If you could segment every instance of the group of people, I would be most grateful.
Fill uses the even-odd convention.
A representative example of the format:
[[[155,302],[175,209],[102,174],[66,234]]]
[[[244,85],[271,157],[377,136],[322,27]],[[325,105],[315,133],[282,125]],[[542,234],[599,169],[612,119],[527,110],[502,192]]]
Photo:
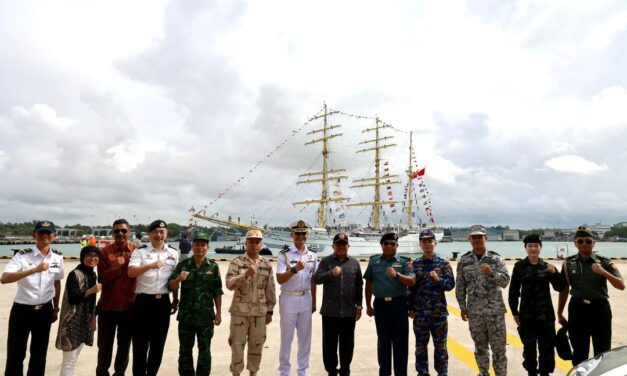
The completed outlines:
[[[555,320],[568,327],[573,349],[573,365],[587,358],[591,338],[595,355],[611,348],[611,313],[606,282],[623,291],[625,285],[616,265],[609,259],[592,252],[595,242],[594,234],[582,225],[573,237],[578,253],[565,259],[561,271],[541,258],[542,238],[532,234],[523,239],[527,257],[516,263],[511,276],[497,252],[486,250],[487,232],[481,225],[471,226],[468,238],[472,249],[458,260],[455,276],[450,262],[436,254],[437,241],[433,232],[427,228],[418,235],[422,256],[414,260],[397,253],[399,235],[389,232],[380,237],[381,253],[371,257],[363,274],[359,262],[350,255],[349,235],[341,232],[333,237],[333,253],[319,260],[306,244],[311,226],[301,219],[290,225],[293,244],[278,254],[275,274],[269,260],[260,256],[264,236],[258,229],[246,232],[245,254],[231,260],[225,278],[226,288],[233,291],[228,342],[231,349],[230,374],[239,376],[246,369],[250,375],[258,374],[268,326],[272,321],[277,300],[275,282],[279,283],[280,344],[278,374],[290,375],[292,342],[297,334],[296,375],[308,374],[312,333],[312,314],[317,310],[316,287],[322,284],[322,348],[324,368],[329,375],[349,376],[355,343],[355,325],[362,315],[364,295],[367,315],[375,318],[379,375],[407,376],[409,318],[413,320],[415,339],[415,369],[419,376],[429,375],[427,344],[433,337],[434,367],[438,375],[448,375],[448,311],[445,293],[454,289],[463,320],[468,322],[480,375],[489,375],[491,353],[495,376],[507,375],[505,304],[501,291],[509,285],[508,303],[524,345],[523,364],[529,375],[548,375],[554,371]],[[96,327],[98,352],[96,375],[108,375],[117,338],[113,375],[125,375],[132,343],[133,375],[157,375],[161,363],[171,316],[177,312],[179,348],[178,367],[179,375],[209,375],[211,370],[211,343],[215,326],[222,324],[222,279],[218,264],[206,257],[210,237],[198,231],[192,239],[190,257],[179,259],[179,251],[167,245],[167,224],[160,219],[148,225],[149,243],[137,247],[129,241],[130,224],[122,218],[112,223],[113,242],[102,249],[87,245],[81,249],[79,265],[67,275],[62,303],[60,282],[65,274],[62,254],[50,248],[57,232],[52,221],[37,222],[33,232],[36,247],[18,252],[3,271],[1,283],[18,282],[17,294],[10,312],[5,375],[22,375],[27,343],[31,339],[28,375],[44,375],[51,324],[59,319],[56,347],[63,351],[62,375],[71,375],[83,345],[93,346]],[[559,291],[559,305],[555,316],[549,288]],[[193,348],[197,342],[198,360],[194,367]],[[563,314],[569,295],[568,322]]]

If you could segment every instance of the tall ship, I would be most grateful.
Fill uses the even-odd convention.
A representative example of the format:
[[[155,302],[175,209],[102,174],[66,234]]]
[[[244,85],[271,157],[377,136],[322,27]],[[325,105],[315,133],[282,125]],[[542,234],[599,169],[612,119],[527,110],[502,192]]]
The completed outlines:
[[[410,163],[407,172],[408,182],[403,203],[407,223],[394,226],[383,224],[386,208],[396,213],[396,207],[402,202],[392,199],[392,185],[400,184],[399,175],[391,174],[388,164],[382,157],[385,150],[397,145],[391,142],[394,136],[385,134],[386,129],[392,127],[375,117],[373,126],[361,132],[372,137],[358,143],[363,146],[356,153],[373,153],[374,175],[352,181],[351,190],[366,188],[372,189],[372,200],[354,202],[343,194],[339,183],[349,178],[346,169],[332,166],[330,158],[331,148],[329,140],[340,137],[344,134],[338,132],[341,125],[331,125],[329,121],[331,116],[340,111],[329,110],[325,102],[322,112],[309,120],[321,120],[322,126],[307,133],[312,139],[306,142],[306,146],[317,145],[321,146],[321,165],[319,171],[309,171],[300,175],[296,184],[320,184],[320,193],[318,197],[292,202],[294,206],[303,206],[315,205],[317,208],[314,222],[307,241],[308,247],[322,256],[332,253],[332,237],[339,232],[347,232],[350,238],[350,254],[354,256],[365,256],[381,253],[379,241],[382,233],[392,231],[400,233],[398,253],[413,254],[421,253],[418,243],[418,234],[422,227],[414,225],[416,214],[414,202],[419,198],[424,200],[429,194],[423,191],[418,195],[414,193],[413,183],[417,175],[412,163],[413,149],[410,140]],[[193,212],[192,217],[206,220],[222,226],[227,226],[243,230],[258,229],[264,232],[264,244],[275,256],[292,243],[290,232],[285,230],[265,229],[254,223],[243,223],[230,219],[218,219],[217,215],[209,216],[202,212]],[[367,207],[371,208],[368,226],[361,228],[349,228],[345,210],[352,207]],[[443,232],[436,228],[436,237],[442,238]],[[435,227],[435,221],[431,217],[431,227]],[[382,189],[388,193],[382,195]]]

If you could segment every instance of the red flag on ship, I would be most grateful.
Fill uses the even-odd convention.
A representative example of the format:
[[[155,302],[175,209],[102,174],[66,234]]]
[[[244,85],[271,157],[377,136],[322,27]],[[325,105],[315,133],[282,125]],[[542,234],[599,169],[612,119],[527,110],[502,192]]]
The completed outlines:
[[[418,177],[424,176],[425,174],[426,167],[425,167],[413,173],[412,178],[413,179],[417,178]]]

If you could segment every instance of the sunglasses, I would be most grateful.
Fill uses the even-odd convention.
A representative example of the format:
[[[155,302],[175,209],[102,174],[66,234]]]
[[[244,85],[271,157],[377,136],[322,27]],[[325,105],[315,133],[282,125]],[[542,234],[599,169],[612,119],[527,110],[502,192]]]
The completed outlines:
[[[126,229],[114,229],[113,231],[114,235],[115,233],[116,235],[121,233],[124,234],[128,233],[128,230]]]
[[[582,245],[585,244],[589,245],[593,244],[593,240],[589,239],[578,239],[577,242],[578,245]]]
[[[396,242],[390,241],[384,241],[382,244],[385,246],[396,246],[397,244]]]

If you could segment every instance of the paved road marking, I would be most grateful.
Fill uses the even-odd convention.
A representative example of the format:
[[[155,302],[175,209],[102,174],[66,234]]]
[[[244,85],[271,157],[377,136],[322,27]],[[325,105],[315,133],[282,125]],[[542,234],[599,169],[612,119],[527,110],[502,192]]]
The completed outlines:
[[[453,355],[474,371],[477,372],[479,371],[473,352],[467,349],[460,343],[456,341],[450,337],[447,337],[447,346],[449,354]],[[493,376],[495,375],[493,370],[491,366],[490,371],[490,375]]]

